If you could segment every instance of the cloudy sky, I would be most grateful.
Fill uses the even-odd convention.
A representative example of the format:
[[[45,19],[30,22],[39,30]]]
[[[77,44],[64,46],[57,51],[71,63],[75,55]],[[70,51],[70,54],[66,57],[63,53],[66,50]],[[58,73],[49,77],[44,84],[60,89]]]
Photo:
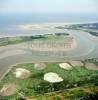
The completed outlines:
[[[96,13],[97,15],[98,5],[98,0],[0,0],[0,13],[21,13],[21,12],[25,13],[29,12],[32,13],[36,13],[34,12],[39,13]]]

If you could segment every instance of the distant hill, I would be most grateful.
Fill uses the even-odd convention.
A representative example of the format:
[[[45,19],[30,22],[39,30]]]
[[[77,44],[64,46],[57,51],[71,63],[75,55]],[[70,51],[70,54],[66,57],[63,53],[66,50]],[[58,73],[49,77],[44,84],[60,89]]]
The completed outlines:
[[[58,26],[55,28],[60,29],[67,29],[65,28],[70,29],[81,29],[79,28],[88,29],[98,29],[98,23],[87,23],[83,24],[74,24],[70,25]]]
[[[90,23],[86,24],[81,24],[79,25],[78,23],[78,27],[83,28],[87,28],[94,29],[98,29],[98,23]]]

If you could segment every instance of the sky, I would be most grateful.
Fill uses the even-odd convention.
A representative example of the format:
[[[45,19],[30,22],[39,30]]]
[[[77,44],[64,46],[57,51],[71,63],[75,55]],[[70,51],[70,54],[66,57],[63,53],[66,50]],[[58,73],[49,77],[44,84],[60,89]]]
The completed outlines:
[[[98,5],[98,0],[0,0],[0,13],[26,13],[30,12],[31,13],[96,13],[97,15]]]

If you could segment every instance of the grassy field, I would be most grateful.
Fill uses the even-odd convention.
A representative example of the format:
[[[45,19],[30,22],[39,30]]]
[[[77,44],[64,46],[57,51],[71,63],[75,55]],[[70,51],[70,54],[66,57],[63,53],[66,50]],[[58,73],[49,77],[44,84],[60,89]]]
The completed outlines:
[[[79,100],[79,98],[84,96],[90,94],[94,93],[97,89],[98,91],[98,81],[97,79],[98,75],[98,71],[93,71],[85,69],[82,65],[82,67],[78,66],[72,68],[74,69],[70,70],[66,70],[62,69],[59,67],[59,63],[45,63],[47,67],[43,70],[38,70],[34,68],[34,64],[32,63],[29,63],[25,64],[18,64],[18,65],[13,67],[13,68],[5,77],[0,83],[0,89],[6,83],[13,83],[19,86],[18,91],[18,92],[22,92],[25,97],[33,98],[30,100],[64,100],[62,99],[67,98],[67,100]],[[57,83],[53,84],[54,89],[52,92],[51,88],[51,84],[43,80],[43,77],[46,72],[54,72],[58,74],[58,75],[64,79],[64,81],[60,83]],[[31,71],[32,74],[31,75],[29,78],[23,80],[15,78],[14,74],[13,73],[17,67],[25,68],[30,71]],[[20,97],[17,92],[16,94],[6,97],[0,97],[0,98],[10,100],[19,100]],[[38,87],[40,84],[40,88]]]
[[[68,41],[70,41],[73,38],[69,36],[69,37],[66,34],[65,35],[63,34],[63,35],[53,35],[53,34],[50,34],[50,35],[49,34],[48,35],[22,36],[21,37],[5,37],[5,38],[0,38],[0,46],[10,45],[10,44],[17,44],[17,43],[26,42],[26,41],[35,41],[36,40],[36,41],[51,41],[51,40],[64,40],[64,39]],[[67,36],[67,37],[66,36]],[[65,38],[66,37],[66,38]],[[70,38],[69,37],[70,37]]]

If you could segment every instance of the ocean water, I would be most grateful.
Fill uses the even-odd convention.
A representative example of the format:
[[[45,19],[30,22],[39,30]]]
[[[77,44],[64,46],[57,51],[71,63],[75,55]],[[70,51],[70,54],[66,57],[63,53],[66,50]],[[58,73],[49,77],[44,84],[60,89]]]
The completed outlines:
[[[49,23],[68,23],[83,22],[94,21],[98,21],[98,15],[92,14],[63,14],[61,13],[57,14],[59,13],[53,14],[44,14],[40,13],[42,14],[38,13],[39,14],[35,13],[34,14],[28,13],[23,14],[25,13],[19,14],[20,13],[10,14],[9,13],[7,14],[1,13],[0,16],[0,35],[9,35],[24,34],[31,34],[35,33],[36,35],[36,31],[32,30],[34,31],[28,30],[29,31],[23,30],[22,30],[15,26],[27,24],[34,24]]]

